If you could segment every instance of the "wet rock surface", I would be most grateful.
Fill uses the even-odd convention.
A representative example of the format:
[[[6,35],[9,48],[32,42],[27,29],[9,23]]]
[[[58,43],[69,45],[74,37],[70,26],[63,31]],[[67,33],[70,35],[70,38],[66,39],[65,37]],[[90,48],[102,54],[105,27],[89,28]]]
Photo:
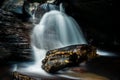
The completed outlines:
[[[76,66],[80,64],[80,63],[91,59],[97,57],[96,50],[96,48],[90,45],[82,44],[84,45],[75,45],[69,46],[62,48],[48,51],[45,58],[42,62],[43,63],[42,68],[46,71],[52,73],[54,73],[61,69],[66,68],[64,67]]]

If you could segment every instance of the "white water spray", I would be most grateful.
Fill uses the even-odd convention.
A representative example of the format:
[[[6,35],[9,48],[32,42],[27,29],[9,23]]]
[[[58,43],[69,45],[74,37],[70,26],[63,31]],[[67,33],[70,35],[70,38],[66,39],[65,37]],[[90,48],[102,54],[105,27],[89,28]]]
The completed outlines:
[[[42,18],[39,24],[34,27],[31,37],[32,40],[31,45],[33,49],[34,59],[35,57],[35,63],[34,65],[27,68],[26,70],[32,72],[39,73],[43,75],[51,76],[51,75],[47,73],[41,68],[42,62],[41,62],[45,57],[47,51],[49,50],[58,48],[67,46],[71,45],[80,44],[86,44],[86,41],[80,28],[76,21],[71,17],[62,12],[56,10],[52,10],[52,11],[45,13]],[[98,53],[100,52],[99,50]]]
[[[35,27],[33,31],[32,38],[32,45],[36,46],[37,48],[42,49],[48,50],[57,48],[70,45],[75,44],[85,44],[86,42],[84,36],[83,38],[83,34],[79,26],[76,22],[72,17],[68,16],[65,14],[61,12],[57,11],[53,10],[55,11],[51,11],[45,14],[41,20],[41,22],[37,25]]]
[[[45,71],[41,69],[41,62],[45,56],[46,52],[47,51],[49,50],[58,48],[63,47],[70,45],[77,44],[85,44],[86,42],[84,36],[83,38],[83,34],[79,26],[73,18],[69,16],[64,13],[54,10],[46,13],[45,13],[41,20],[39,24],[34,27],[33,32],[31,38],[32,36],[32,41],[31,45],[32,45],[35,58],[35,65],[29,68],[30,69],[34,72],[35,71],[39,72],[43,74],[48,74],[44,72]],[[32,69],[33,68],[35,69]]]

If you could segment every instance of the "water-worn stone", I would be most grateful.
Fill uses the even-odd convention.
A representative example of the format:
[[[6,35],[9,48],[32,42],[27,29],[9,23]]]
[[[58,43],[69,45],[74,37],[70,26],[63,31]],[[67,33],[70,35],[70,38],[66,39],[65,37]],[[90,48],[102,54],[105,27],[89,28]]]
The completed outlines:
[[[12,79],[17,80],[37,80],[32,78],[32,77],[22,74],[18,72],[13,72],[12,75]]]
[[[86,61],[93,58],[97,57],[96,50],[96,48],[95,47],[90,45],[83,44],[81,45],[73,45],[57,49],[48,51],[46,55],[46,56],[42,62],[43,63],[42,68],[46,71],[52,73],[56,72],[57,71],[66,67],[75,66],[84,61]]]

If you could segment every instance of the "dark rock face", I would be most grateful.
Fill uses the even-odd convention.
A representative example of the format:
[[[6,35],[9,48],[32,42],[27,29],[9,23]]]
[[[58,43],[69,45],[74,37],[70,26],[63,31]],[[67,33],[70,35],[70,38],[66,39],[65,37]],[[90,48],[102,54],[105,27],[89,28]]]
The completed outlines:
[[[5,0],[1,0],[0,3],[0,9],[3,4]]]
[[[88,42],[90,44],[103,49],[107,49],[113,51],[111,50],[116,51],[120,51],[118,47],[120,47],[120,41],[119,32],[117,26],[114,26],[113,28],[112,17],[112,0],[69,0],[69,3],[66,4],[68,4],[65,9],[66,9],[66,13],[71,16],[74,17],[79,24],[83,31],[86,39]],[[116,24],[118,24],[117,22]]]
[[[22,8],[24,1],[25,0],[4,0],[1,6],[1,9],[3,9],[7,11],[11,11],[21,14],[22,12]]]
[[[30,36],[29,36],[31,28],[32,28],[32,24],[28,23],[24,23],[13,14],[10,12],[5,11],[0,9],[0,50],[1,48],[0,52],[0,56],[3,57],[1,54],[4,54],[4,57],[8,57],[9,55],[10,60],[16,60],[14,59],[21,60],[22,60],[23,57],[23,60],[30,59],[29,55],[30,56],[31,55],[30,52],[31,52],[30,45]]]
[[[35,9],[36,5],[35,3],[30,3],[30,1],[28,0],[5,0],[1,5],[1,9],[6,10],[4,11],[8,11],[13,13],[20,19],[25,22],[29,22],[27,21],[32,22],[32,18],[31,18],[34,11],[33,10]]]
[[[42,62],[43,63],[42,68],[46,71],[51,73],[55,73],[57,71],[66,67],[75,66],[84,61],[86,61],[95,57],[97,57],[96,50],[96,48],[92,46],[83,44],[84,45],[73,45],[58,49],[48,51],[45,58]]]

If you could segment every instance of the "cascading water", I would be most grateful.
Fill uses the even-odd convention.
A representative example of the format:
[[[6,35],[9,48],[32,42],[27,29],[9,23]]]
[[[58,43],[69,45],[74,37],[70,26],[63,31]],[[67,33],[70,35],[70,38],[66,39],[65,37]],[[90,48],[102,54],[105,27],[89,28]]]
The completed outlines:
[[[33,48],[33,52],[35,57],[35,65],[30,67],[29,69],[31,69],[34,73],[34,71],[37,72],[44,74],[44,73],[46,74],[41,68],[41,60],[45,57],[46,51],[53,49],[62,47],[75,44],[85,44],[86,42],[84,36],[83,38],[83,34],[79,26],[75,20],[71,17],[62,12],[56,10],[52,10],[52,11],[45,13],[42,18],[39,24],[34,27],[31,38],[32,38],[32,42],[31,44]],[[35,69],[32,69],[33,68]]]
[[[31,44],[34,56],[35,61],[34,65],[31,66],[26,68],[19,69],[19,73],[21,71],[25,73],[25,72],[36,73],[42,75],[49,76],[53,76],[49,74],[44,71],[41,67],[42,63],[41,63],[42,61],[45,57],[47,51],[53,49],[62,47],[75,44],[85,44],[86,42],[84,36],[83,38],[83,34],[79,26],[75,20],[71,17],[67,15],[63,12],[61,12],[57,10],[51,10],[54,6],[52,4],[52,7],[50,6],[51,9],[50,9],[51,11],[45,13],[41,19],[40,18],[40,23],[35,26],[32,33],[31,38]],[[65,10],[62,7],[62,3],[60,6],[60,10],[63,11]],[[49,7],[46,5],[44,5],[44,7]],[[64,77],[66,77],[65,75]],[[70,78],[72,78],[71,76]],[[75,77],[74,79],[76,79]]]
[[[35,26],[32,33],[31,38],[32,42],[31,43],[32,49],[33,47],[33,52],[35,60],[35,64],[34,65],[29,67],[26,69],[25,70],[37,73],[40,73],[44,75],[48,75],[49,77],[49,74],[44,71],[41,67],[42,63],[41,62],[45,56],[47,51],[53,49],[54,49],[66,46],[77,44],[86,44],[86,41],[80,28],[76,21],[74,19],[63,12],[61,12],[56,10],[52,10],[50,11],[45,13],[40,21],[40,23]],[[63,7],[61,10],[64,11]],[[53,6],[52,7],[53,9]]]
[[[74,44],[84,44],[86,43],[85,38],[84,38],[81,30],[75,20],[71,17],[70,17],[63,13],[58,11],[51,11],[47,13],[46,13],[41,20],[41,22],[37,25],[35,27],[33,31],[32,40],[32,45],[36,46],[37,48],[42,49],[48,50],[53,49],[64,46],[66,46]]]

